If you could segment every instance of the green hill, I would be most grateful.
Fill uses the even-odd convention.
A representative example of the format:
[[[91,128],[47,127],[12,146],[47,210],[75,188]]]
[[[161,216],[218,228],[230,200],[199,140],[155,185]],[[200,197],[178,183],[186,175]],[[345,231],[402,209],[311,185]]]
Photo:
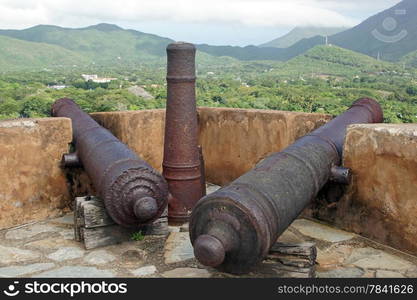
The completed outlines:
[[[359,75],[362,73],[374,73],[398,70],[399,66],[388,62],[380,61],[368,56],[335,46],[322,46],[316,46],[309,50],[307,52],[292,59],[283,64],[280,72],[293,75],[305,75],[324,76],[328,75],[333,76],[350,76]]]
[[[57,67],[72,67],[75,65],[85,64],[87,61],[83,56],[74,52],[61,47],[42,43],[37,43],[24,41],[4,36],[0,36],[0,68],[2,71],[9,70],[14,70],[35,69]]]
[[[296,27],[290,31],[290,32],[283,36],[263,44],[259,45],[259,47],[270,47],[283,48],[287,48],[304,39],[313,37],[318,36],[330,36],[348,29],[349,28],[343,27]]]
[[[3,41],[13,40],[12,44],[4,42],[4,46],[10,44],[4,53],[0,53],[0,65],[4,65],[4,70],[8,70],[17,65],[25,66],[29,69],[41,68],[53,65],[78,65],[94,67],[110,67],[115,68],[142,64],[163,65],[166,61],[166,46],[174,40],[132,30],[126,30],[112,24],[100,24],[84,28],[75,29],[46,25],[40,25],[23,30],[0,30],[0,36]],[[237,59],[230,57],[220,57],[216,58],[206,53],[198,52],[197,63],[202,66],[209,66],[213,69],[217,66],[223,66],[227,64],[238,64]],[[18,56],[8,55],[15,52],[22,54]],[[30,58],[30,63],[26,63]]]
[[[115,25],[105,24],[99,24],[97,25],[78,29],[64,28],[56,26],[41,25],[23,30],[0,30],[0,35],[6,35],[11,37],[28,41],[46,43],[59,46],[75,52],[89,59],[91,63],[99,64],[118,63],[128,63],[142,61],[161,59],[165,54],[165,48],[172,40],[165,38],[132,30],[125,30]]]
[[[415,51],[408,54],[402,58],[401,58],[400,62],[406,66],[407,67],[417,67],[417,51]]]

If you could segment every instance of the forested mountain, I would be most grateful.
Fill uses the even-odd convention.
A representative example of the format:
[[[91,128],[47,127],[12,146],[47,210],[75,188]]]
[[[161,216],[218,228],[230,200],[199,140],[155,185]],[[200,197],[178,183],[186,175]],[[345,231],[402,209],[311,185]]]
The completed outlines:
[[[0,36],[0,69],[3,71],[10,70],[33,69],[39,69],[53,67],[73,67],[78,66],[87,62],[86,58],[75,52],[58,46],[42,43],[28,42],[4,36]]]
[[[349,29],[345,27],[296,27],[288,33],[281,37],[275,39],[266,43],[259,45],[259,47],[270,47],[283,48],[287,48],[304,39],[313,37],[318,36],[329,36]]]
[[[106,64],[112,62],[123,62],[127,63],[140,60],[143,61],[157,59],[165,56],[165,47],[173,41],[167,38],[163,38],[156,35],[148,34],[133,30],[125,30],[115,25],[107,24],[99,24],[93,26],[77,29],[46,25],[40,25],[24,30],[0,30],[0,35],[6,35],[18,39],[34,42],[46,43],[62,47],[75,52],[89,59],[91,63]]]

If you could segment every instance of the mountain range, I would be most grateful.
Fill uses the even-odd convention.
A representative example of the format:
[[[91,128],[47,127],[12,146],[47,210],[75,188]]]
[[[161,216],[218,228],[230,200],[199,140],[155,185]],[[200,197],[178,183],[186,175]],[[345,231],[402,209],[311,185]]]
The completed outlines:
[[[136,63],[164,63],[166,46],[174,40],[167,38],[134,30],[127,30],[112,24],[100,24],[92,26],[74,29],[48,25],[40,25],[22,30],[0,30],[0,66],[3,71],[19,69],[97,65],[101,66],[130,65]],[[264,60],[289,61],[301,55],[305,58],[310,49],[322,49],[317,47],[327,42],[335,46],[333,51],[352,50],[342,53],[351,55],[355,52],[389,61],[400,61],[405,64],[417,66],[417,0],[404,0],[393,7],[371,17],[360,24],[350,29],[336,28],[296,28],[284,36],[259,46],[236,47],[232,46],[213,46],[205,44],[196,45],[199,50],[198,60],[210,64],[229,63],[236,60]]]
[[[317,36],[328,36],[333,35],[348,29],[347,27],[296,27],[288,33],[281,37],[275,39],[266,43],[259,45],[259,47],[270,47],[283,48],[287,48],[302,40],[307,38],[311,38]]]
[[[327,42],[334,45],[380,59],[391,61],[397,61],[406,55],[417,50],[417,0],[403,0],[396,5],[367,19],[358,25],[350,29],[328,36]],[[259,47],[257,50],[255,46],[241,47],[222,46],[219,50],[217,46],[199,45],[200,49],[212,55],[219,56],[225,54],[242,60],[265,59],[285,61],[301,54],[315,46],[326,44],[326,39],[324,36],[319,35],[309,38],[305,38],[286,48]]]

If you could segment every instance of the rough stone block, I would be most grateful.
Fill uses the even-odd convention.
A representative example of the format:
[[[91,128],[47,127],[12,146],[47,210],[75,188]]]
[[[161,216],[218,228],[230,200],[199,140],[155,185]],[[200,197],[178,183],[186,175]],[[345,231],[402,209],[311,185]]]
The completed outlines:
[[[357,209],[343,211],[345,227],[360,232],[364,235],[397,248],[417,254],[417,189],[417,124],[377,124],[375,125],[353,125],[348,129],[344,151],[344,165],[352,170],[354,177],[354,188],[350,197],[351,205]]]
[[[5,228],[60,215],[69,205],[71,199],[69,193],[64,172],[60,167],[60,162],[63,154],[68,152],[68,145],[72,139],[71,120],[64,118],[46,118],[44,119],[24,119],[5,121],[0,121],[0,228]]]

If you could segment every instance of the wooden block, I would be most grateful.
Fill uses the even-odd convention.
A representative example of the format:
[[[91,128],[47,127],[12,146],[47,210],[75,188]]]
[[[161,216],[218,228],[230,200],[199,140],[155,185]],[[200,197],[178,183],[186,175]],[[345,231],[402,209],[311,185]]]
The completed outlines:
[[[274,270],[278,273],[280,277],[303,278],[310,278],[315,277],[315,267],[317,252],[315,244],[311,243],[293,244],[276,243],[271,249],[266,259],[273,265]]]
[[[78,197],[75,199],[74,216],[74,232],[75,240],[80,242],[81,241],[82,241],[80,229],[84,225],[82,219],[83,221],[82,214],[82,204],[85,200],[86,202],[86,197]]]
[[[302,258],[308,260],[313,264],[317,257],[317,252],[315,244],[313,243],[290,244],[277,243],[270,249],[270,255],[281,256],[279,255],[286,256],[290,256]]]
[[[85,228],[91,228],[102,227],[110,225],[114,225],[115,223],[108,214],[105,209],[103,201],[97,198],[93,198],[90,200],[83,203],[82,202],[83,219]]]
[[[289,266],[300,268],[308,268],[314,265],[315,263],[316,262],[310,260],[292,256],[281,255],[269,254],[266,259],[277,261],[284,265]]]
[[[143,235],[168,235],[168,212],[167,207],[163,212],[162,216],[153,223],[148,225],[135,228],[125,228],[116,224],[106,212],[103,201],[97,197],[89,196],[87,197],[79,197],[75,200],[74,223],[75,238],[76,240],[84,243],[86,249],[92,249],[128,241],[131,239],[133,233],[141,231]]]

